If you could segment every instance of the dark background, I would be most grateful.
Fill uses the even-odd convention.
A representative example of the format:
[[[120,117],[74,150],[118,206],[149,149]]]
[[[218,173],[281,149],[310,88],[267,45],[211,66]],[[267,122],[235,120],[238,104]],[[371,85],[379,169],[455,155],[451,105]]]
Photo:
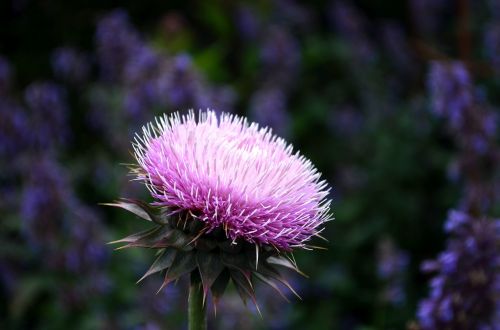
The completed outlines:
[[[114,251],[106,243],[144,227],[140,220],[97,204],[125,197],[149,199],[145,188],[131,180],[123,163],[133,163],[130,142],[135,131],[161,113],[208,107],[244,115],[285,137],[318,167],[332,187],[334,221],[328,223],[324,236],[329,240],[327,251],[297,251],[296,258],[309,279],[288,276],[303,298],[302,302],[292,296],[289,304],[264,287],[257,288],[263,319],[252,306],[244,307],[233,289],[224,297],[216,319],[210,314],[209,326],[215,329],[397,329],[414,325],[418,302],[427,295],[429,277],[419,270],[423,260],[435,257],[444,247],[446,237],[442,229],[448,210],[460,206],[464,184],[457,176],[454,165],[460,156],[454,132],[434,109],[432,95],[427,87],[430,62],[462,60],[468,68],[474,90],[495,114],[498,101],[498,40],[488,37],[498,24],[495,4],[485,1],[205,1],[63,1],[1,0],[0,7],[0,214],[0,329],[185,329],[187,293],[185,281],[154,295],[161,282],[160,275],[136,286],[135,282],[154,258],[148,251]],[[495,206],[487,214],[499,216]]]

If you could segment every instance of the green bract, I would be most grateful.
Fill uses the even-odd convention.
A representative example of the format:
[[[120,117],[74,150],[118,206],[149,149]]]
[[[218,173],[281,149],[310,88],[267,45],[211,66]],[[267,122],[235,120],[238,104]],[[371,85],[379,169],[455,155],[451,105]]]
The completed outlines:
[[[298,268],[291,254],[282,252],[270,246],[261,246],[241,240],[233,241],[227,238],[223,228],[207,233],[207,227],[200,221],[188,213],[184,212],[173,215],[165,208],[155,207],[141,201],[128,199],[123,199],[115,203],[110,203],[105,205],[122,208],[145,220],[155,223],[152,228],[110,243],[111,244],[125,244],[116,249],[136,247],[149,248],[158,250],[156,259],[150,268],[138,282],[155,273],[164,273],[164,280],[159,290],[186,274],[198,273],[201,279],[203,290],[203,302],[210,289],[215,306],[231,280],[244,303],[250,298],[256,305],[254,285],[257,279],[271,286],[283,297],[287,299],[277,284],[281,283],[300,298],[288,282],[280,273],[280,269],[287,268],[305,276]]]

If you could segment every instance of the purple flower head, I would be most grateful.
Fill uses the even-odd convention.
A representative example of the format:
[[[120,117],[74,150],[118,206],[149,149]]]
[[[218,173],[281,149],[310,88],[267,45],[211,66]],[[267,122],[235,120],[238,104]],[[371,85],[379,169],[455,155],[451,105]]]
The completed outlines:
[[[458,229],[465,225],[470,221],[470,218],[467,214],[457,210],[450,210],[447,221],[445,223],[445,231],[449,233],[452,233],[457,232]]]
[[[22,108],[17,104],[7,99],[0,99],[0,124],[0,156],[12,158],[14,156],[25,150],[29,142],[28,136],[31,134],[31,129],[29,125],[28,118],[23,108]]]
[[[141,118],[140,116],[145,113],[154,106],[156,101],[157,91],[156,87],[154,83],[150,81],[145,81],[141,84],[139,84],[133,88],[129,89],[124,99],[124,107],[128,115],[129,115],[133,118]]]
[[[170,108],[175,109],[181,107],[198,107],[209,101],[209,93],[203,82],[199,73],[193,65],[191,57],[187,54],[179,54],[170,60],[168,64],[158,78],[157,83],[159,94],[164,96],[163,103],[167,104]]]
[[[375,56],[373,46],[366,34],[366,18],[359,12],[355,6],[344,1],[339,1],[332,4],[329,10],[329,19],[335,32],[348,44],[351,49],[352,54],[355,59],[359,60],[363,63],[371,62]]]
[[[210,231],[223,227],[227,237],[234,241],[240,238],[255,244],[271,245],[288,251],[295,247],[304,247],[306,241],[321,231],[324,223],[329,220],[329,205],[327,185],[311,162],[297,152],[282,139],[272,134],[268,128],[261,128],[255,123],[250,123],[244,118],[224,113],[218,118],[214,111],[201,112],[197,117],[192,111],[183,117],[177,113],[170,116],[165,115],[143,128],[143,136],[137,136],[134,148],[139,167],[137,171],[139,180],[143,180],[156,200],[156,205],[169,208],[173,212],[187,212],[204,223]]]
[[[80,83],[85,81],[88,77],[90,69],[90,65],[86,56],[74,49],[69,47],[63,47],[55,50],[52,55],[52,67],[55,74],[60,78],[67,81],[76,83]]]
[[[357,109],[351,105],[345,105],[343,106],[337,106],[331,113],[329,120],[330,127],[331,127],[333,132],[339,136],[344,136],[353,137],[362,131],[363,127],[365,124],[365,119],[358,109]]]
[[[136,47],[140,44],[140,40],[138,34],[131,25],[127,13],[123,10],[117,9],[102,18],[98,24],[96,32],[97,54],[102,73],[104,79],[114,81],[121,78],[122,72],[126,63],[133,54]]]
[[[260,26],[259,18],[256,14],[255,10],[251,7],[246,5],[240,5],[235,11],[234,15],[235,19],[235,24],[237,29],[239,33],[244,39],[249,40],[254,40],[257,36],[259,32]]]
[[[63,89],[57,85],[49,82],[35,82],[28,86],[24,94],[26,103],[32,112],[30,117],[32,121],[33,129],[33,139],[36,146],[45,148],[64,141],[67,136],[67,106],[65,100],[65,94]]]
[[[77,273],[88,272],[100,268],[106,260],[107,254],[105,249],[101,240],[102,236],[101,222],[98,216],[93,210],[77,201],[71,201],[69,208],[71,211],[71,216],[68,218],[70,229],[65,235],[71,240],[71,245],[66,248],[64,252],[66,269],[71,272]]]
[[[479,329],[486,326],[495,324],[496,304],[500,293],[497,281],[500,274],[498,248],[500,244],[500,234],[495,230],[499,220],[476,218],[458,211],[451,211],[444,229],[453,236],[448,240],[446,250],[439,254],[436,260],[424,262],[422,269],[426,272],[434,272],[438,273],[430,280],[430,292],[429,297],[422,301],[419,308],[418,316],[421,327],[425,330],[444,329]]]
[[[21,199],[20,214],[22,221],[22,230],[28,241],[33,247],[46,246],[53,244],[56,240],[57,232],[61,225],[61,215],[63,211],[63,202],[69,194],[67,181],[61,168],[52,159],[46,158],[36,160],[38,161],[31,167],[29,177],[24,187]]]
[[[128,60],[124,68],[124,78],[127,83],[132,84],[136,83],[140,83],[150,77],[154,76],[158,73],[159,67],[161,63],[159,55],[152,49],[146,45],[139,45],[136,49],[133,55]]]
[[[387,22],[381,26],[381,35],[383,44],[388,56],[393,64],[398,70],[407,75],[410,74],[415,73],[415,63],[412,57],[412,52],[403,28],[398,23],[392,22]]]
[[[460,62],[452,62],[448,63],[436,61],[432,62],[428,79],[428,86],[431,94],[432,106],[433,111],[439,116],[446,117],[449,121],[452,128],[460,128],[464,123],[464,113],[468,108],[472,106],[474,100],[471,81],[469,74],[465,66]]]

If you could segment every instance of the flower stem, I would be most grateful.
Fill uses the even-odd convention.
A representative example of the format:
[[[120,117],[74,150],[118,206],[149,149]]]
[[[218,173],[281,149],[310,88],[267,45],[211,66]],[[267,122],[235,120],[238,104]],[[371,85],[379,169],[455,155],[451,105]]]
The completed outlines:
[[[203,301],[203,291],[200,276],[197,270],[191,273],[191,280],[189,292],[188,305],[188,330],[206,330],[206,306]]]

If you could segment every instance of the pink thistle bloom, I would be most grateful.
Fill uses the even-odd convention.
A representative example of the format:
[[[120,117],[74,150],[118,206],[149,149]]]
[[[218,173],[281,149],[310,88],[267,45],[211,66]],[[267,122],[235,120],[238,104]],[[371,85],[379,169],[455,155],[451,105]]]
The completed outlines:
[[[308,248],[305,242],[322,231],[324,223],[330,219],[328,212],[330,203],[326,181],[320,179],[320,174],[310,161],[296,151],[284,140],[276,136],[267,128],[261,128],[255,123],[249,123],[245,118],[222,113],[219,118],[214,111],[201,111],[197,117],[192,111],[182,117],[178,112],[170,116],[164,115],[144,127],[142,135],[136,135],[134,148],[139,167],[136,172],[138,180],[143,180],[155,199],[155,205],[171,209],[173,213],[186,212],[205,223],[209,232],[217,228],[224,228],[226,235],[234,242],[241,238],[251,243],[262,245],[270,245],[287,252],[296,247]]]

